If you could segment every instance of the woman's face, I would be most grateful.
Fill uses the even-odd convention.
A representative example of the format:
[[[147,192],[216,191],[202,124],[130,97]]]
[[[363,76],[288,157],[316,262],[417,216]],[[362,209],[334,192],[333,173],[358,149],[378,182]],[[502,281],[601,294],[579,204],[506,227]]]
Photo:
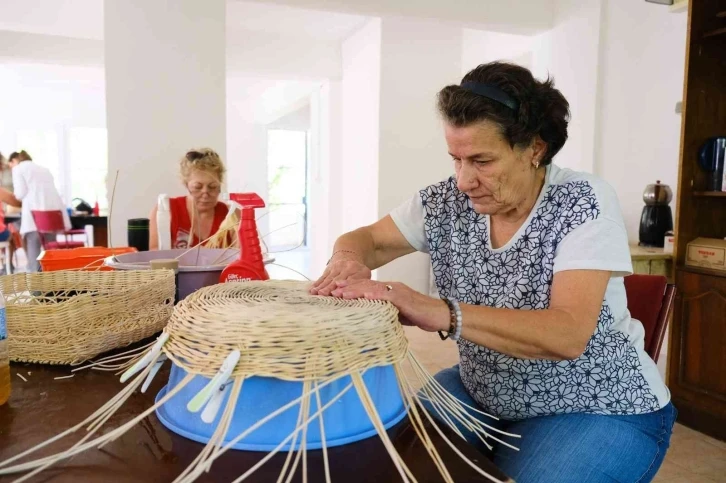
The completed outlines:
[[[546,145],[539,137],[528,147],[511,147],[496,124],[486,120],[464,127],[455,127],[445,122],[445,136],[449,151],[454,161],[458,189],[470,198],[474,209],[477,213],[493,215],[506,213],[516,208],[530,196],[533,190],[538,188],[534,166],[543,156]]]
[[[197,169],[193,169],[187,181],[187,187],[190,193],[193,198],[198,209],[203,210],[215,207],[220,193],[221,183],[214,174],[207,171]]]

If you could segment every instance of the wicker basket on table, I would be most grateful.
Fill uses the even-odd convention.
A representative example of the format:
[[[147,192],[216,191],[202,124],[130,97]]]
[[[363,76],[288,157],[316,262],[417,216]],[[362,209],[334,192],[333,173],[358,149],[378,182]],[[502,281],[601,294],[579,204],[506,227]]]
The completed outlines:
[[[141,271],[112,271],[108,272],[66,271],[27,274],[23,273],[0,277],[1,287],[6,300],[8,337],[11,361],[16,361],[53,364],[77,364],[103,353],[141,340],[162,330],[171,316],[175,289],[173,272],[164,270],[145,270]]]

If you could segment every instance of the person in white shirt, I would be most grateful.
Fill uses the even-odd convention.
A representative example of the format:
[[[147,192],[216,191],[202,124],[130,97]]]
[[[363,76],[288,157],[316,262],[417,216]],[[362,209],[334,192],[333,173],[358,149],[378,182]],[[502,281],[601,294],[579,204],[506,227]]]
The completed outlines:
[[[362,297],[388,301],[397,307],[404,321],[458,342],[460,364],[437,373],[436,382],[472,410],[470,416],[482,420],[481,410],[499,417],[486,424],[521,436],[518,452],[501,447],[487,453],[498,467],[518,483],[651,482],[667,451],[676,411],[653,360],[644,350],[644,327],[628,313],[623,277],[632,272],[627,236],[615,190],[595,175],[560,168],[551,162],[566,141],[570,105],[551,80],[538,81],[525,67],[494,61],[471,70],[458,85],[445,86],[438,94],[438,108],[444,122],[444,135],[453,164],[454,176],[424,188],[377,223],[339,236],[324,275],[311,286],[312,294],[353,299]],[[429,297],[400,283],[371,280],[371,271],[413,251],[429,252],[439,298]],[[458,434],[474,445],[484,448],[480,434],[456,422]]]
[[[33,162],[31,157],[24,151],[11,153],[9,160],[12,171],[15,198],[22,203],[20,233],[22,237],[27,259],[27,272],[40,272],[40,265],[37,259],[42,250],[42,243],[41,236],[36,227],[32,214],[33,210],[60,210],[63,216],[66,230],[70,230],[71,226],[66,208],[55,185],[53,176],[48,169]]]

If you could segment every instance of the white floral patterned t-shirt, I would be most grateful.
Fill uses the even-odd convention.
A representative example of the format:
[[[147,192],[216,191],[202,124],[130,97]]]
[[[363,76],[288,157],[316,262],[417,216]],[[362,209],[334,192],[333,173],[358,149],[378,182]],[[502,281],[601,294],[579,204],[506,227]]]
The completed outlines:
[[[539,198],[528,219],[507,244],[497,249],[490,247],[489,216],[475,213],[467,196],[458,191],[454,177],[426,188],[391,213],[394,222],[414,248],[430,254],[436,286],[440,294],[468,304],[527,310],[540,310],[549,308],[551,285],[555,272],[578,269],[608,270],[612,272],[596,328],[583,354],[578,359],[561,361],[518,359],[462,339],[459,343],[461,378],[470,395],[487,411],[507,419],[518,419],[555,414],[581,412],[601,414],[637,414],[655,411],[668,404],[670,395],[659,374],[656,366],[644,350],[644,330],[640,322],[630,317],[622,277],[632,272],[627,236],[616,194],[608,184],[594,176],[550,165]]]

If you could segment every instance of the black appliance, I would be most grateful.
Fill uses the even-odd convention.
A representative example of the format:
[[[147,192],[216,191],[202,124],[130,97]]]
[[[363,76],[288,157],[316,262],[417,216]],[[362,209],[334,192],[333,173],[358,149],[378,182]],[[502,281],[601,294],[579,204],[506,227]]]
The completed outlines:
[[[663,247],[666,232],[673,230],[673,219],[671,210],[669,204],[672,199],[672,191],[668,185],[663,184],[658,180],[655,184],[651,184],[646,187],[643,194],[643,199],[646,205],[643,209],[640,222],[639,236],[640,246],[655,247]]]

